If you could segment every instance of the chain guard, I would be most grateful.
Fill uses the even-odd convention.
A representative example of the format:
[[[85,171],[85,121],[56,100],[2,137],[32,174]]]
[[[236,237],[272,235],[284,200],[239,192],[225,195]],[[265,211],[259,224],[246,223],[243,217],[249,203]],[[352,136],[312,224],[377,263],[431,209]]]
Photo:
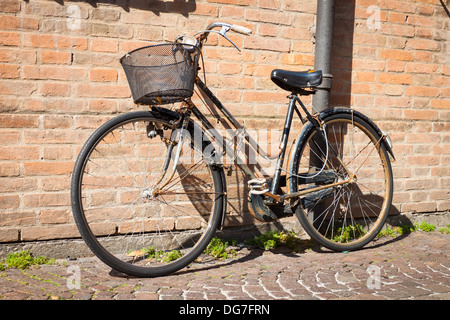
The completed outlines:
[[[262,194],[249,194],[249,199],[248,204],[250,212],[257,220],[264,222],[269,222],[277,220],[283,217],[289,216],[293,214],[293,212],[289,204],[275,204],[267,205],[264,200],[268,198]],[[271,184],[271,180],[268,180],[269,190]]]

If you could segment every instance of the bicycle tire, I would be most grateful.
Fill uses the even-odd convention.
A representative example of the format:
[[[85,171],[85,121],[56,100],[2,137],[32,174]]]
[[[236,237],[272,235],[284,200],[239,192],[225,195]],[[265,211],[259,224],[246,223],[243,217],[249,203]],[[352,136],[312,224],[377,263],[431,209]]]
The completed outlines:
[[[344,109],[328,110],[325,115],[319,115],[319,119],[327,132],[327,139],[312,123],[308,123],[301,132],[295,144],[290,161],[287,182],[288,193],[296,192],[301,189],[316,187],[323,185],[323,177],[321,182],[315,182],[299,186],[299,175],[319,176],[321,172],[332,173],[331,180],[326,183],[336,183],[344,181],[351,176],[343,168],[347,166],[356,173],[353,183],[339,185],[307,195],[301,200],[295,210],[297,218],[310,237],[325,247],[335,251],[348,251],[360,249],[374,239],[384,225],[390,210],[393,192],[393,175],[388,153],[379,130],[359,113]],[[327,155],[324,145],[330,146]]]
[[[198,164],[180,172],[179,165],[175,174],[180,179],[178,186],[164,196],[152,195],[149,191],[149,181],[155,181],[152,164],[162,157],[156,152],[150,156],[153,146],[150,142],[149,132],[143,132],[144,124],[168,130],[174,130],[170,120],[177,120],[157,112],[142,111],[123,114],[110,120],[97,129],[86,142],[81,150],[74,166],[71,183],[71,201],[74,220],[85,243],[98,258],[113,269],[132,276],[143,277],[163,276],[174,272],[186,266],[197,258],[204,250],[209,243],[222,218],[224,195],[222,181],[223,169],[217,165],[205,162],[202,154]],[[210,197],[206,191],[201,193],[194,188],[198,185],[190,183],[194,173],[203,177],[214,194]],[[201,147],[202,152],[211,143],[202,139],[201,143],[197,141],[185,142],[184,146],[193,150]],[[139,162],[140,157],[147,147],[149,151],[146,166]],[[188,131],[192,133],[195,125],[190,121]],[[156,241],[161,241],[160,247],[166,250],[154,247]],[[126,203],[127,210],[121,209],[122,201]],[[155,251],[152,258],[148,258],[151,250]],[[131,151],[133,143],[140,146]],[[117,145],[121,152],[113,153]],[[141,172],[135,174],[134,168],[139,168]],[[163,136],[152,138],[164,141]],[[170,255],[174,256],[175,260],[168,260]],[[118,220],[111,220],[116,213]],[[148,247],[147,242],[152,243],[153,247]],[[158,150],[168,149],[167,145]],[[199,209],[197,215],[193,209]],[[139,157],[133,158],[133,153]],[[118,203],[108,203],[113,200]],[[124,240],[130,240],[127,245]],[[100,221],[99,217],[105,218]]]

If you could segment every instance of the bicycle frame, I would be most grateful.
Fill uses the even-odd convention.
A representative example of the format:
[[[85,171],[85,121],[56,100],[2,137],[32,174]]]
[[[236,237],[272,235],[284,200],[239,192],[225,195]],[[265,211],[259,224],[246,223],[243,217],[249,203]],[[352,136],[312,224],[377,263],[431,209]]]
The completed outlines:
[[[283,196],[276,193],[280,185],[282,169],[286,152],[287,144],[291,128],[294,112],[298,115],[303,124],[305,121],[295,103],[299,103],[306,115],[306,118],[316,126],[321,126],[308,111],[305,106],[295,93],[294,94],[289,95],[289,103],[282,135],[279,148],[279,151],[276,162],[276,167],[271,186],[269,192],[264,193],[277,202],[282,202],[285,198],[289,198],[289,194]],[[196,81],[197,87],[209,98],[216,107],[237,130],[242,130],[246,133],[244,128],[225,107],[220,101],[202,81],[197,76]],[[202,124],[205,129],[213,131],[218,134],[214,127],[189,98],[187,102],[193,113]],[[244,137],[252,148],[259,154],[267,155],[256,141],[249,135],[245,133]],[[257,178],[252,169],[243,161],[240,161],[235,164],[251,179]],[[233,150],[226,146],[224,151],[228,155],[233,155]]]
[[[341,164],[348,175],[348,179],[342,181],[329,183],[315,187],[301,190],[297,192],[285,194],[279,194],[277,191],[281,185],[283,167],[286,150],[294,114],[294,111],[304,125],[308,120],[319,130],[324,130],[321,123],[316,115],[311,115],[296,93],[288,95],[289,103],[284,126],[277,157],[275,171],[270,188],[259,193],[267,196],[266,204],[279,204],[288,199],[297,198],[329,188],[347,184],[355,182],[356,177],[356,173],[351,173],[347,168],[343,162]],[[225,107],[200,78],[196,77],[195,83],[201,91],[227,119],[232,124],[235,129],[244,131],[246,140],[249,144],[259,155],[268,156],[257,142],[246,132],[244,127],[239,122]],[[181,112],[181,117],[178,122],[181,130],[180,139],[183,137],[182,130],[187,128],[187,123],[190,118],[192,112],[201,123],[203,128],[213,133],[213,138],[222,137],[212,124],[189,98],[183,101],[185,107],[179,110],[186,110]],[[153,191],[155,195],[163,191],[164,186],[169,183],[176,168],[181,149],[182,140],[180,140],[175,155],[173,166],[173,172],[165,182]],[[317,181],[328,181],[327,170],[319,172],[315,177],[299,177],[299,184]],[[249,179],[257,179],[255,172],[244,162],[240,158],[235,163],[246,175]],[[225,144],[224,147],[224,155],[232,156],[235,151]],[[306,120],[303,118],[297,106],[297,102],[305,113]],[[324,138],[328,148],[336,155],[338,154]],[[169,152],[164,170],[165,172],[171,157],[171,152]],[[381,134],[381,137],[377,144],[381,142],[385,136]],[[311,91],[306,91],[302,94],[311,94]]]
[[[353,182],[355,175],[350,173],[346,168],[345,164],[341,163],[348,174],[348,179],[344,181],[336,182],[290,194],[277,194],[282,178],[281,172],[282,172],[290,132],[294,114],[296,112],[303,124],[307,121],[312,123],[318,130],[322,130],[322,126],[317,117],[311,115],[305,106],[299,98],[297,94],[306,95],[314,93],[314,91],[303,89],[296,93],[292,93],[288,96],[289,103],[276,162],[275,172],[270,187],[257,193],[267,195],[270,199],[267,203],[282,203],[285,199],[294,198],[324,189],[339,185]],[[195,83],[200,90],[226,118],[236,130],[243,130],[245,139],[249,144],[259,155],[268,156],[254,139],[248,135],[245,129],[227,109],[206,85],[197,75],[195,79]],[[202,124],[203,129],[213,132],[214,136],[223,138],[209,121],[195,105],[190,98],[184,100],[184,105],[188,107],[182,116],[183,122],[189,119],[192,112]],[[227,24],[219,23],[213,24],[207,27],[207,31],[201,32],[197,40],[200,48],[202,48],[203,43],[206,39],[208,33],[215,27],[222,27],[220,34],[236,46],[225,34],[232,26]],[[258,178],[253,170],[243,161],[237,161],[236,164],[251,180]],[[233,150],[225,144],[224,155],[233,156],[234,159],[239,156],[233,154]],[[307,120],[303,118],[297,106],[297,102],[305,113]],[[167,180],[158,190],[161,190],[168,182]],[[170,151],[166,163],[170,162]],[[179,156],[179,151],[175,156],[176,161]],[[174,167],[174,171],[177,164],[175,160]],[[310,177],[304,177],[305,182]],[[231,164],[228,169],[231,170]],[[180,146],[177,150],[181,150]]]

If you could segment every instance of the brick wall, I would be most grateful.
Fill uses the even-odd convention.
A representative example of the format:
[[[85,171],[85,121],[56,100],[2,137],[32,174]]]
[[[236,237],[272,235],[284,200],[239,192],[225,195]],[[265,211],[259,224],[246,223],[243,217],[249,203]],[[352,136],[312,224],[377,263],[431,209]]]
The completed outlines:
[[[297,70],[312,68],[314,61],[314,32],[316,1],[302,0],[196,0],[176,1],[100,0],[96,1],[0,0],[0,134],[2,138],[0,156],[0,242],[7,242],[66,238],[79,236],[70,213],[69,181],[74,161],[83,143],[96,127],[113,116],[130,110],[143,109],[132,104],[127,83],[118,60],[127,51],[151,43],[169,41],[181,33],[192,33],[217,20],[244,25],[255,32],[250,38],[235,33],[229,36],[243,49],[240,54],[225,41],[211,36],[204,52],[208,85],[247,128],[277,128],[283,125],[287,94],[278,89],[268,78],[273,67]],[[337,0],[336,5],[335,30],[333,52],[333,81],[332,106],[350,106],[372,117],[380,127],[391,135],[397,160],[394,164],[395,188],[393,213],[420,212],[444,212],[450,210],[450,157],[449,18],[439,0]],[[244,203],[232,198],[229,226],[241,221],[252,223]],[[235,175],[230,178],[231,186],[241,178]]]

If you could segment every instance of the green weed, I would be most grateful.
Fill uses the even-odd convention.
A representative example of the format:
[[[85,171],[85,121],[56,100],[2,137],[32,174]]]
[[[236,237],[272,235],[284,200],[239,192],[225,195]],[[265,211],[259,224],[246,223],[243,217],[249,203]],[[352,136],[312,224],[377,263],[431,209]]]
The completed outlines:
[[[411,225],[399,225],[401,226],[388,227],[380,231],[377,236],[379,238],[386,236],[397,237],[395,236],[407,234],[416,231],[416,227]]]
[[[301,240],[299,239],[294,231],[288,231],[290,232],[282,231],[277,232],[275,231],[268,231],[255,238],[246,240],[245,243],[249,245],[255,246],[266,250],[270,250],[280,246],[284,246],[289,248],[293,250],[297,250],[299,245],[301,244]]]
[[[145,258],[150,260],[154,259],[159,262],[169,263],[170,262],[178,259],[182,257],[182,254],[180,250],[173,250],[165,252],[166,251],[156,250],[154,246],[153,246],[149,248],[145,248],[141,251],[144,253]]]
[[[355,239],[361,238],[366,233],[363,229],[361,225],[357,224],[353,225],[349,225],[343,228],[344,227],[338,227],[334,232],[333,241],[338,242],[348,242]]]
[[[447,234],[450,234],[450,224],[449,224],[447,225],[445,226],[447,227],[440,228],[439,231],[440,232]]]
[[[415,225],[417,231],[431,232],[435,230],[436,226],[428,223],[424,221],[419,224],[417,222]]]
[[[37,258],[33,257],[29,250],[24,250],[26,251],[21,251],[7,254],[8,255],[4,262],[0,262],[0,271],[7,270],[5,269],[12,268],[21,269],[25,269],[33,265],[51,264],[55,262],[55,259],[49,259],[43,256],[38,256]]]
[[[209,244],[205,250],[205,253],[217,259],[220,259],[224,260],[228,258],[237,254],[235,250],[233,249],[228,248],[229,244],[229,242],[223,240],[216,237],[214,237]],[[233,246],[236,243],[232,242]]]
[[[402,235],[410,233],[415,231],[430,232],[434,231],[437,227],[424,221],[420,223],[416,223],[413,225],[403,225],[391,227],[387,227],[387,228],[381,230],[377,236],[378,237],[388,236],[395,237],[399,235]],[[448,229],[444,228],[439,229],[439,231],[450,233],[450,225],[448,225],[447,228]]]

